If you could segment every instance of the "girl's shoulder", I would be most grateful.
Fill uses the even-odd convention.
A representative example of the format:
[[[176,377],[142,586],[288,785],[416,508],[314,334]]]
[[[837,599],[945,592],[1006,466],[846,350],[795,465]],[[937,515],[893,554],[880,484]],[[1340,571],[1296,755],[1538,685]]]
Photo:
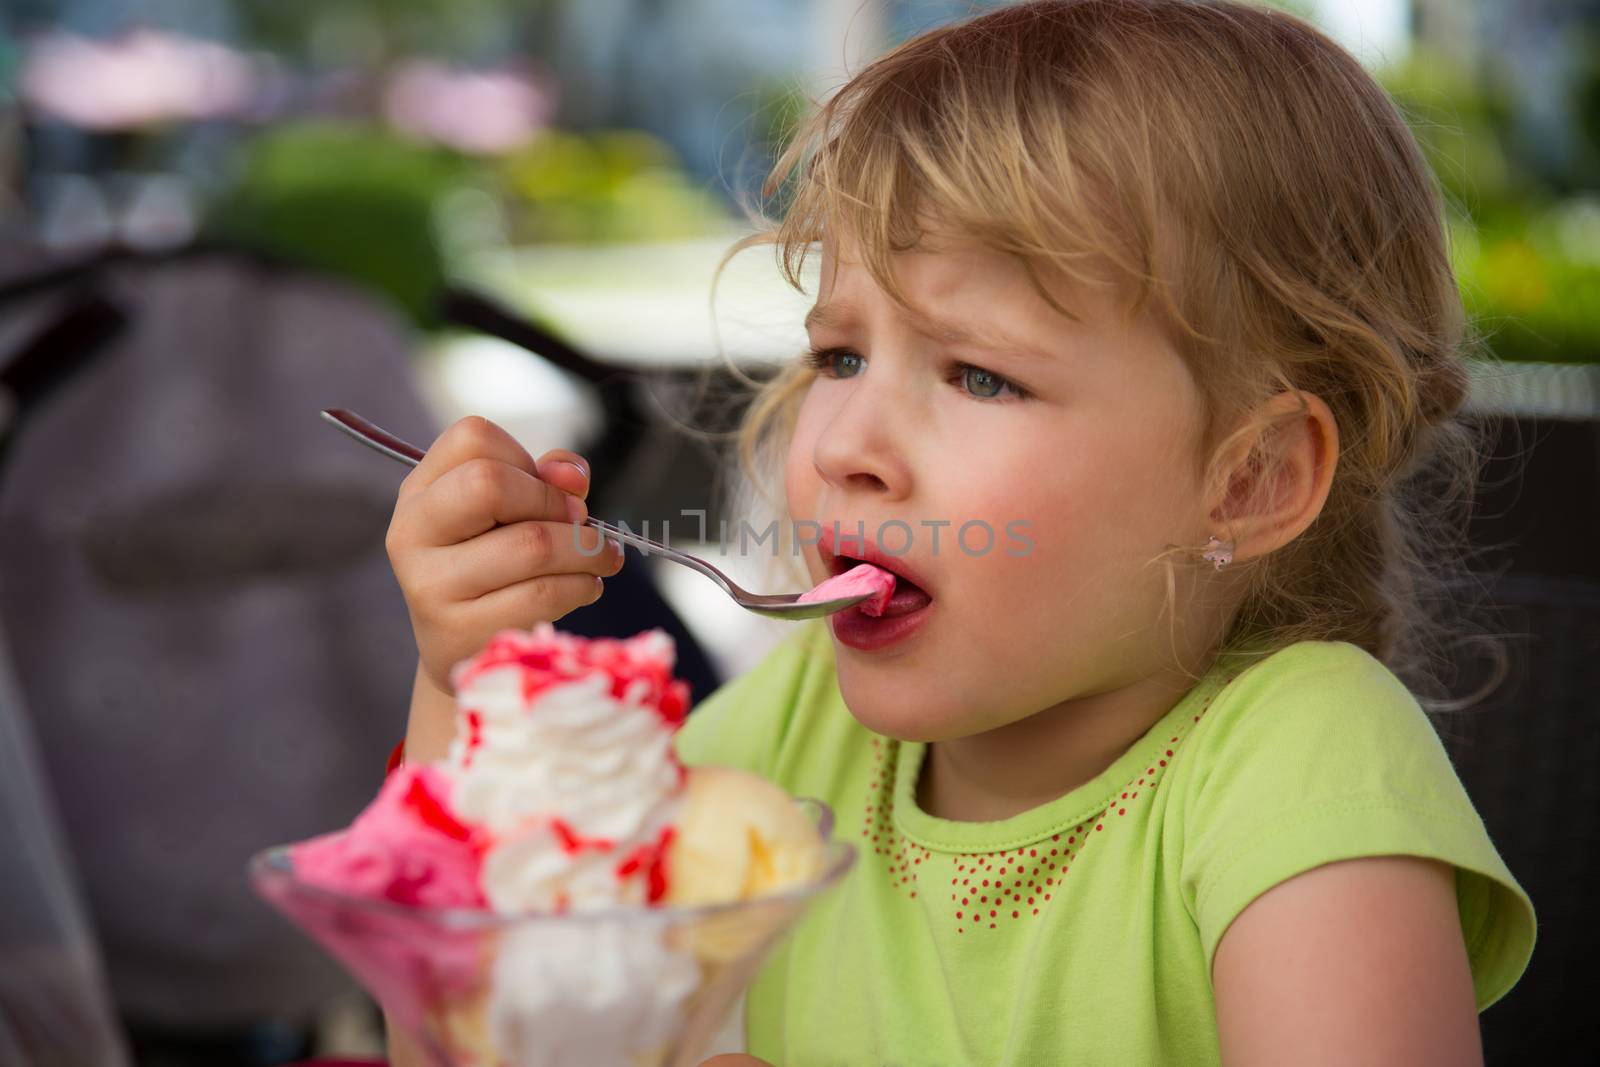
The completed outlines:
[[[1271,802],[1274,809],[1285,810],[1299,798],[1348,805],[1363,803],[1421,805],[1475,820],[1476,815],[1436,729],[1414,694],[1392,670],[1363,648],[1344,641],[1301,641],[1255,659],[1231,657],[1217,665],[1224,678],[1188,742],[1186,794],[1195,799],[1221,791]]]
[[[1225,744],[1319,745],[1341,737],[1355,744],[1382,738],[1410,743],[1431,739],[1428,749],[1438,745],[1437,735],[1419,701],[1394,672],[1367,650],[1346,641],[1305,640],[1254,658],[1236,654],[1222,658],[1214,669],[1225,678],[1196,734],[1197,748]]]
[[[1171,787],[1168,829],[1181,842],[1183,891],[1210,953],[1233,918],[1258,895],[1290,877],[1325,863],[1371,856],[1414,855],[1438,860],[1456,867],[1463,928],[1478,987],[1480,1009],[1506,992],[1525,966],[1533,944],[1534,918],[1531,901],[1501,859],[1428,714],[1398,676],[1367,651],[1347,642],[1305,641],[1246,664],[1219,687],[1194,729],[1167,785]]]
[[[1259,685],[1264,680],[1310,673],[1342,672],[1346,674],[1380,676],[1399,682],[1398,677],[1373,654],[1351,642],[1330,640],[1302,640],[1265,653],[1226,652],[1219,662],[1223,669],[1238,682],[1252,682]]]

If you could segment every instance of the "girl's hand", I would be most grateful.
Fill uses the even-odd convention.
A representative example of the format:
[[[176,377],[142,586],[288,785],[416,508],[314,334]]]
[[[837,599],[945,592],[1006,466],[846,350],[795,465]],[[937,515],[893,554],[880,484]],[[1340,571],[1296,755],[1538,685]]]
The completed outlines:
[[[575,609],[594,602],[602,594],[602,578],[619,572],[623,553],[591,527],[574,527],[588,515],[584,501],[589,488],[588,464],[576,453],[555,449],[535,461],[509,434],[484,418],[468,417],[452,425],[429,449],[423,460],[402,483],[386,540],[387,552],[407,603],[419,653],[419,680],[449,695],[451,666],[478,652],[496,631],[556,620]]]

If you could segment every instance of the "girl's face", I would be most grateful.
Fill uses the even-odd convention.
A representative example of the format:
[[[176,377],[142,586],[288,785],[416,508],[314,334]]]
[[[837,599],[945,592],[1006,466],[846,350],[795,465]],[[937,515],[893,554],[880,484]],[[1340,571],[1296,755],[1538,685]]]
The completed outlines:
[[[842,694],[854,715],[873,731],[906,740],[943,741],[997,729],[1075,697],[1110,691],[1158,673],[1171,658],[1164,604],[1165,567],[1150,562],[1172,544],[1201,545],[1210,533],[1193,462],[1201,427],[1200,397],[1186,366],[1153,326],[1120,316],[1109,294],[1057,290],[1058,299],[1084,320],[1076,323],[1050,308],[1015,261],[969,242],[895,255],[896,278],[921,314],[909,314],[880,289],[848,248],[825,248],[819,297],[806,325],[819,374],[803,399],[786,466],[787,502],[803,543],[821,526],[821,543],[802,550],[816,582],[853,564],[840,557],[870,558],[913,579],[926,595],[905,588],[882,620],[866,620],[856,609],[831,617]],[[869,547],[854,539],[860,523]]]

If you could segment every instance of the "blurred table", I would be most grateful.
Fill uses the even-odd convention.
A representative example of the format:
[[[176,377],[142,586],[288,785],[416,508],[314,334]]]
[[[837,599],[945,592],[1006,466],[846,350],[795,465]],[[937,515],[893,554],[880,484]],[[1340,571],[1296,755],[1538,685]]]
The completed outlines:
[[[713,280],[722,257],[748,230],[734,230],[698,240],[639,244],[533,245],[479,254],[463,266],[467,280],[522,312],[538,319],[596,358],[641,370],[689,372],[729,361],[740,366],[777,364],[792,357],[807,344],[802,320],[814,297],[817,266],[814,255],[806,273],[809,296],[795,291],[781,276],[771,246],[746,249],[732,259],[717,284],[713,319]]]

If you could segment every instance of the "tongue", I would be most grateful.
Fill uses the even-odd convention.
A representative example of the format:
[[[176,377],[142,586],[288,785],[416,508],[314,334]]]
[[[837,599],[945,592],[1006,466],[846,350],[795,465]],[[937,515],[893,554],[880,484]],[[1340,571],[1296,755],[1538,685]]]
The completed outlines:
[[[924,590],[901,577],[897,577],[893,594],[881,613],[881,617],[890,618],[908,614],[917,611],[931,603],[931,597]]]

